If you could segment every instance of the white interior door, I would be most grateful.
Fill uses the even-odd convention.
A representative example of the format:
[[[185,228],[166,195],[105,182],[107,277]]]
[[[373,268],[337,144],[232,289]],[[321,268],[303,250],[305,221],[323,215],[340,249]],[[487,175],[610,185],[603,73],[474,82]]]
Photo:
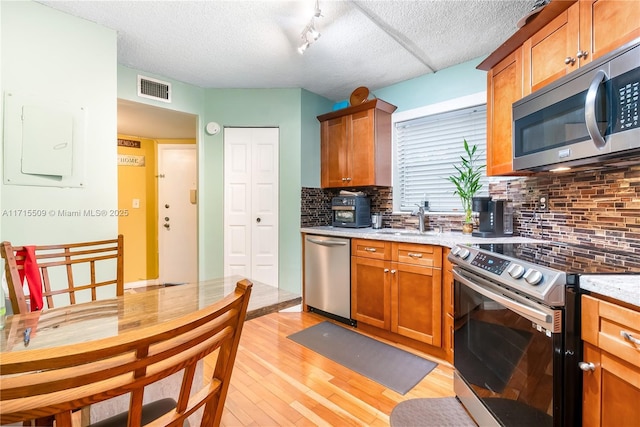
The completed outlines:
[[[191,144],[158,144],[158,216],[159,276],[160,283],[184,283],[197,281],[197,193],[196,146]]]
[[[278,287],[278,166],[279,128],[224,128],[224,135],[224,190],[224,275],[239,275],[274,286]]]

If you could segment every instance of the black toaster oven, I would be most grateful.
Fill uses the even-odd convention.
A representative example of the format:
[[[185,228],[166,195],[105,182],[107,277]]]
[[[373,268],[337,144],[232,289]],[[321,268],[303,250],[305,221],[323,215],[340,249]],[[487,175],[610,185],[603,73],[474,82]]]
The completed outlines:
[[[332,226],[339,227],[362,228],[362,227],[371,227],[370,200],[367,196],[338,196],[332,198]]]

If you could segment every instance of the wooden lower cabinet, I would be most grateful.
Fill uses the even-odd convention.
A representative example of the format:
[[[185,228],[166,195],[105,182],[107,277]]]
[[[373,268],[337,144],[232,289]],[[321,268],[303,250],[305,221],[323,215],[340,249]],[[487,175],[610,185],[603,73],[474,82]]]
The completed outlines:
[[[352,239],[352,314],[352,318],[358,321],[358,327],[388,339],[396,339],[407,345],[419,343],[427,346],[413,346],[425,351],[432,349],[438,349],[435,355],[443,358],[442,343],[442,248],[437,246],[356,239]]]
[[[583,427],[608,426],[626,426],[637,425],[640,396],[640,345],[632,340],[640,338],[640,312],[589,296],[582,295],[582,337],[584,341],[583,362],[592,364],[592,370],[586,370],[583,374]],[[629,334],[626,339],[623,334]]]
[[[450,248],[445,248],[443,251],[443,276],[442,280],[443,296],[443,344],[442,346],[446,356],[445,359],[451,363],[453,363],[454,329],[454,280],[453,276],[452,265],[447,258],[450,252]]]
[[[351,282],[352,296],[351,300],[352,312],[351,314],[353,319],[361,323],[365,323],[379,328],[390,329],[391,325],[390,312],[390,263],[387,261],[353,256],[352,261],[351,272],[352,278]]]
[[[441,346],[442,303],[441,298],[441,270],[427,267],[391,262],[391,332],[438,347]]]

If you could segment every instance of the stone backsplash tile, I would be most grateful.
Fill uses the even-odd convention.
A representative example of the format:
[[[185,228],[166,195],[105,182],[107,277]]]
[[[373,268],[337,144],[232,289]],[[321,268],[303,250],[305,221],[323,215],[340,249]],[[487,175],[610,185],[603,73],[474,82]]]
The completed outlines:
[[[585,245],[589,245],[640,254],[640,165],[614,169],[588,170],[560,173],[538,173],[534,176],[517,178],[490,184],[489,192],[494,199],[511,201],[514,208],[514,235]],[[330,225],[331,219],[330,198],[340,193],[337,189],[326,190],[304,187],[302,191],[301,226]],[[402,228],[417,228],[417,217],[407,214],[392,214],[392,187],[366,187],[357,189],[371,195],[371,212],[383,214],[383,227]],[[428,214],[428,228],[442,226],[444,231],[460,231],[463,216]],[[542,195],[548,196],[549,204],[547,211],[537,210],[537,200]]]

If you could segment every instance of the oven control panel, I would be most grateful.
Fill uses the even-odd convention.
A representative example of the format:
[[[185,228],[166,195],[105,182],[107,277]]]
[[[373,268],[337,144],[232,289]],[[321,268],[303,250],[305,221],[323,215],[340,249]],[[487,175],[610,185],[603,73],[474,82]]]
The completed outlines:
[[[533,263],[526,259],[518,258],[513,244],[491,244],[478,247],[470,245],[460,244],[452,248],[448,257],[449,261],[464,270],[469,276],[476,276],[481,280],[488,280],[496,285],[509,288],[530,298],[541,302],[548,306],[563,306],[565,302],[564,296],[566,281],[566,273]]]
[[[477,267],[481,268],[486,271],[499,275],[501,275],[511,262],[510,261],[487,254],[482,253],[478,253],[473,259],[470,264]]]

